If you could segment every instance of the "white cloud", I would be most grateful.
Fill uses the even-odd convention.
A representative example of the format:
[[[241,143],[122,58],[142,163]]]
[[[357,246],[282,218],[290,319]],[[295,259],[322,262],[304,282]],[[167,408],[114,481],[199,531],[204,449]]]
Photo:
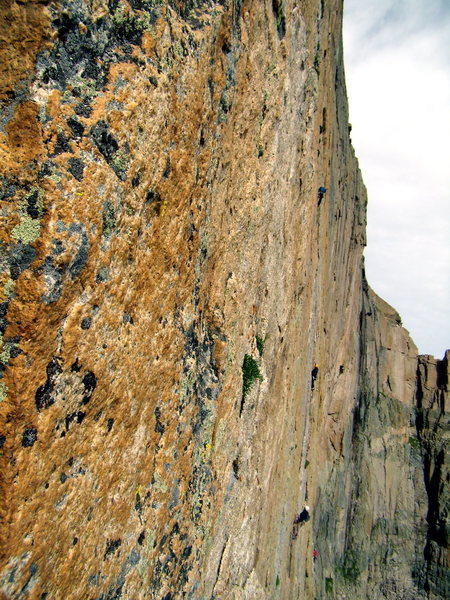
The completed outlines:
[[[450,171],[449,167],[450,113],[450,4],[439,0],[412,0],[397,2],[393,0],[368,0],[362,4],[356,0],[347,0],[344,27],[344,38],[347,78],[353,141],[369,194],[367,268],[368,281],[380,295],[399,310],[405,325],[422,352],[442,357],[444,350],[450,347],[450,248],[449,243],[450,221]]]

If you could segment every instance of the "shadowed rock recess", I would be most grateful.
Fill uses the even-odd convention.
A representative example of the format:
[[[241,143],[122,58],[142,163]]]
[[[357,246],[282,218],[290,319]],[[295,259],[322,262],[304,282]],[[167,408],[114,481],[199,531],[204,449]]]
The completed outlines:
[[[0,233],[0,376],[0,598],[37,600],[390,599],[423,600],[449,597],[448,386],[449,354],[442,360],[420,355],[396,312],[369,289],[363,272],[367,197],[350,140],[342,52],[342,1],[336,0],[3,0],[0,6],[0,194],[2,227]],[[307,503],[312,519],[293,529],[294,519]],[[320,371],[311,391],[311,370],[317,361]],[[328,188],[319,202],[318,187]]]

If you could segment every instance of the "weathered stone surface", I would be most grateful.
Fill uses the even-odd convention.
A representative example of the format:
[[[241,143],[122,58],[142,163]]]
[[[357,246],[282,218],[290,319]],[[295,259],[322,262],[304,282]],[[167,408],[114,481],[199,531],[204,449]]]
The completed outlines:
[[[363,276],[366,193],[350,142],[342,59],[341,2],[270,0],[123,0],[11,2],[3,7],[0,145],[2,164],[1,292],[0,478],[0,590],[5,598],[56,599],[365,598],[445,598],[448,588],[448,414],[448,361],[419,356],[395,311],[370,291]],[[293,519],[307,501],[313,516],[292,540]],[[311,391],[311,368],[318,361],[320,375]],[[320,201],[317,191],[323,184],[328,190]]]
[[[341,451],[340,461],[336,459],[319,485],[318,519],[314,524],[316,544],[322,548],[323,558],[319,565],[321,593],[325,595],[327,583],[337,598],[444,598],[449,590],[448,548],[448,490],[445,483],[448,478],[448,419],[445,415],[445,402],[448,397],[448,353],[442,362],[429,357],[417,357],[417,352],[406,331],[401,327],[399,315],[370,291],[364,295],[361,317],[361,359],[355,411],[344,434],[345,444]]]

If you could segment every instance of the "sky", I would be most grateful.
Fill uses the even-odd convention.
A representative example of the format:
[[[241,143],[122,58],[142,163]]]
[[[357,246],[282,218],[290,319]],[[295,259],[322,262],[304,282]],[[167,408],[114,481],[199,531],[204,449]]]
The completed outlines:
[[[366,274],[371,288],[399,312],[404,326],[410,333],[421,354],[430,354],[443,359],[445,350],[450,348],[450,0],[344,0],[344,53],[352,139],[368,193],[368,244],[365,252]]]

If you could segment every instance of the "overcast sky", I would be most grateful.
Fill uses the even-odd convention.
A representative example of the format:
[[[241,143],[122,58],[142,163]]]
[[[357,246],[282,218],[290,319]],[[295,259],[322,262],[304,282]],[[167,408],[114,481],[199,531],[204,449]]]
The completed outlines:
[[[442,358],[446,349],[450,348],[450,6],[450,0],[344,0],[344,40],[346,75],[352,127],[352,139],[368,191],[368,245],[365,252],[367,278],[373,290],[400,312],[404,326],[408,329],[420,352]]]

